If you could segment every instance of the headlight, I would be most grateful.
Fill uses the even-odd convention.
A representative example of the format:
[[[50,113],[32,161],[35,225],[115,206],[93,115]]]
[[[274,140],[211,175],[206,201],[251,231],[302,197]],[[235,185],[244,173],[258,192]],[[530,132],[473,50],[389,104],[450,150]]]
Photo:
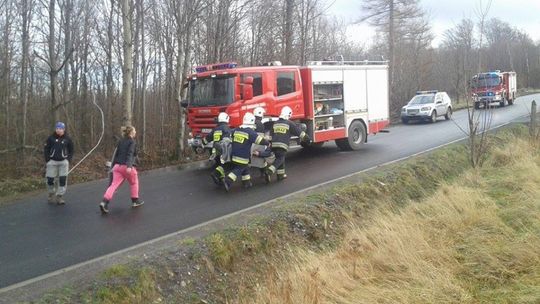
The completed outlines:
[[[431,107],[423,107],[422,106],[421,111],[427,111],[431,110]]]

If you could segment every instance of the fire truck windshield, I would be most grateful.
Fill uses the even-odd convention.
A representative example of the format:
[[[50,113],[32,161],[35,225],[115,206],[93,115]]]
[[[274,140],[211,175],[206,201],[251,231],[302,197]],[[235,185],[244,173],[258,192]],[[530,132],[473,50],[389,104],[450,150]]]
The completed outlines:
[[[477,77],[473,78],[471,85],[473,88],[488,87],[493,87],[497,86],[501,84],[501,78],[498,76],[485,76],[483,77]]]
[[[232,103],[234,98],[234,76],[229,76],[227,77],[216,77],[200,78],[190,81],[189,88],[190,96],[188,105],[197,107],[226,105]]]

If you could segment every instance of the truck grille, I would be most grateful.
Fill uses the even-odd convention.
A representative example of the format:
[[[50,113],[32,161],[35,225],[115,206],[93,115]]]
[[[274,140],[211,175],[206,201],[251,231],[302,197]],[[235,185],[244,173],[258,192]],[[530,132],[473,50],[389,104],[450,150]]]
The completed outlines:
[[[481,92],[477,93],[477,96],[482,97],[486,97],[493,96],[496,94],[493,92]]]

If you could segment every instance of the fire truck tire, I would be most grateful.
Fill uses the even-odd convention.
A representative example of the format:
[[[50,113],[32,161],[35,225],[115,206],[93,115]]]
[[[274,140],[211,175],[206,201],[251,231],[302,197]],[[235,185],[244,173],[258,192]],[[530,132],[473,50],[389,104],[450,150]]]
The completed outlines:
[[[342,150],[348,151],[355,150],[359,150],[365,141],[367,136],[367,132],[365,127],[363,123],[359,121],[355,121],[350,125],[348,134],[349,134],[347,138],[338,139],[335,141],[337,146]]]
[[[480,103],[479,102],[475,102],[474,105],[474,109],[480,109]]]
[[[512,98],[508,100],[508,105],[513,105],[514,103],[514,96],[512,96]]]

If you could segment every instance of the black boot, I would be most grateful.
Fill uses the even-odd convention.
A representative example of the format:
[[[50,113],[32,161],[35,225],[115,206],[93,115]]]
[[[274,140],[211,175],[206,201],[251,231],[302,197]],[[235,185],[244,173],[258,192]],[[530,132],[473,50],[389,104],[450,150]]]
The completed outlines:
[[[99,205],[100,209],[102,213],[102,214],[106,214],[110,212],[109,211],[108,207],[109,201],[105,200],[103,200]]]
[[[210,175],[214,183],[219,186],[223,183],[222,181],[222,177],[221,179],[215,171],[210,174]]]
[[[144,204],[144,201],[138,198],[132,198],[132,207],[135,208],[140,206]]]
[[[226,176],[223,180],[223,185],[227,193],[228,192],[229,192],[233,182],[230,178]]]
[[[252,187],[253,185],[251,181],[249,180],[244,180],[246,181],[242,181],[243,187],[244,189],[248,189]]]

